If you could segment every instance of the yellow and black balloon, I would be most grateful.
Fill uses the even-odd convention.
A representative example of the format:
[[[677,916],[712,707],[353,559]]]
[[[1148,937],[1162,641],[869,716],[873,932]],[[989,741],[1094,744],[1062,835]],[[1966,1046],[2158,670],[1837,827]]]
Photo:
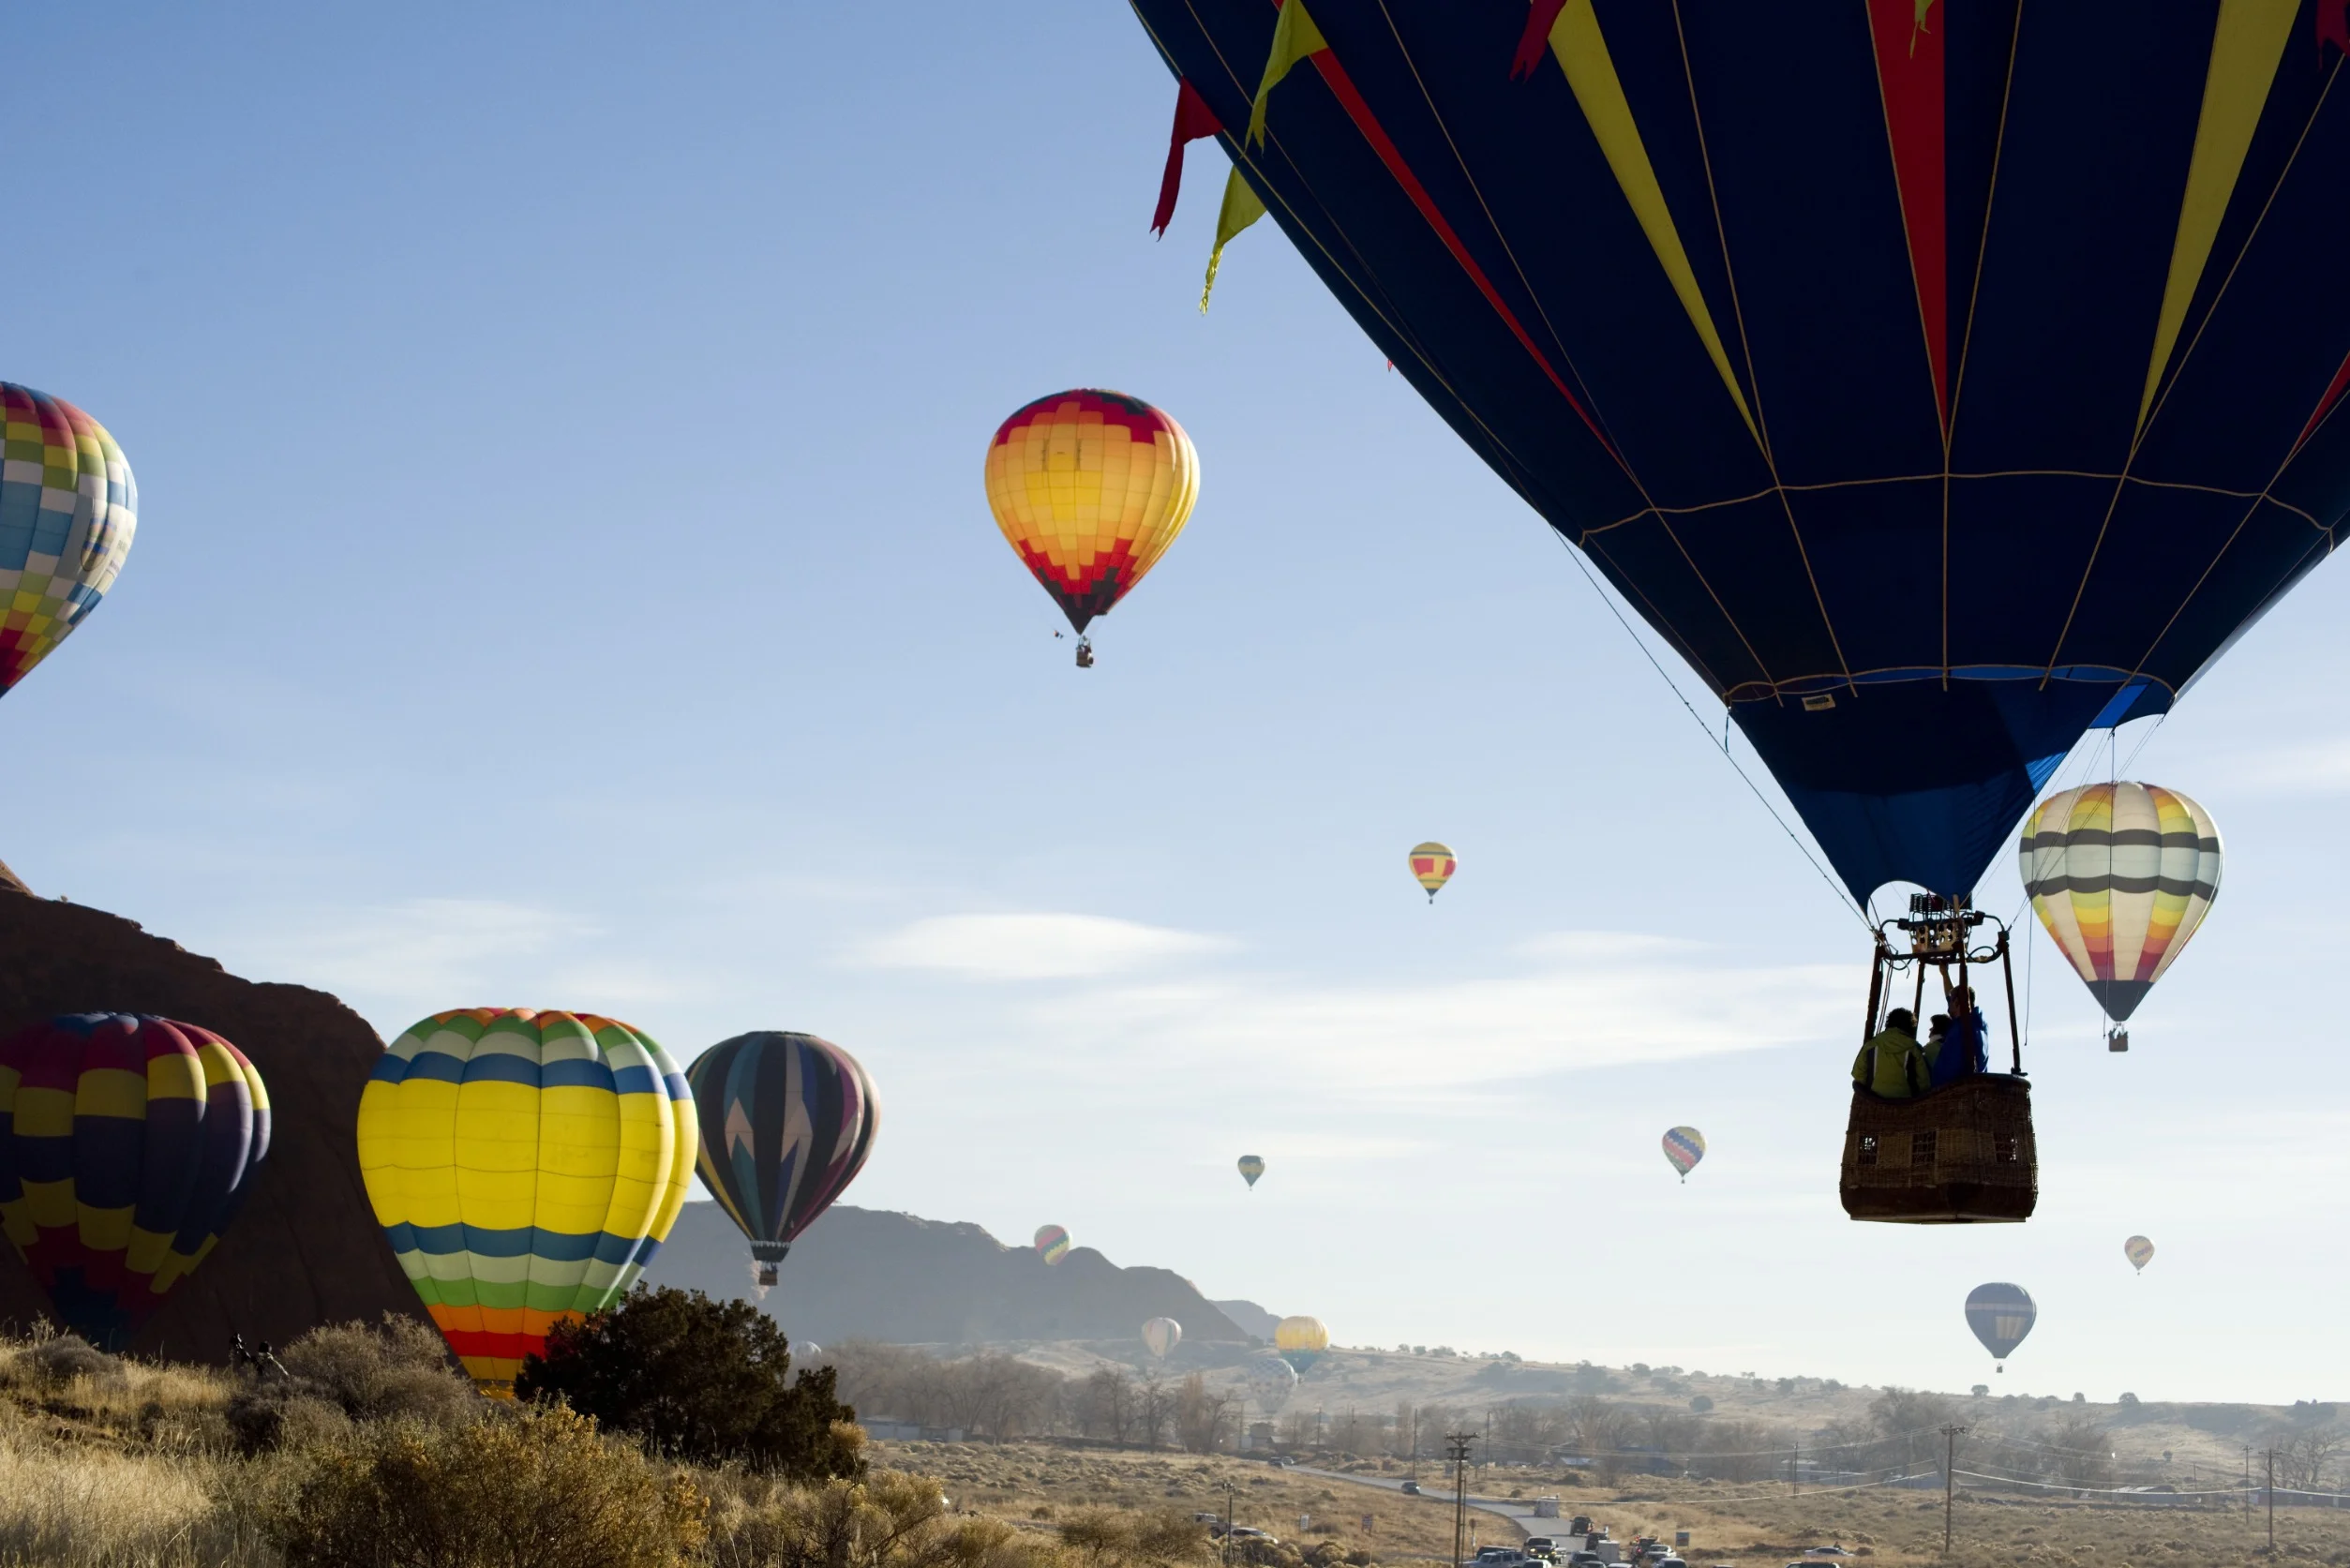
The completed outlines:
[[[91,1013],[58,1017],[0,1040],[0,1218],[11,1245],[52,1301],[66,1327],[102,1349],[120,1350],[137,1334],[176,1283],[206,1260],[247,1194],[270,1142],[270,1104],[260,1074],[233,1044],[200,1026],[146,1015]]]
[[[540,1352],[552,1324],[602,1310],[625,1293],[666,1236],[688,1193],[699,1137],[685,1077],[658,1043],[628,1025],[592,1013],[481,1008],[438,1013],[411,1027],[387,1048],[364,1091],[356,1127],[360,1167],[376,1216],[422,1303],[477,1385],[491,1394],[507,1393],[526,1356]]]

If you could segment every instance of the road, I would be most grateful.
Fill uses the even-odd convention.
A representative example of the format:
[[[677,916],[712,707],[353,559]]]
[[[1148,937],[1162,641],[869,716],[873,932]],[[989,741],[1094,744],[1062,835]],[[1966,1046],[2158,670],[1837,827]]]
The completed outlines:
[[[1465,1498],[1470,1509],[1508,1521],[1516,1530],[1520,1540],[1530,1535],[1550,1533],[1563,1528],[1563,1521],[1547,1519],[1537,1521],[1530,1500],[1483,1497],[1472,1492]],[[1343,1483],[1400,1492],[1405,1484],[1404,1479],[1333,1471],[1301,1465],[1287,1467],[1291,1474],[1311,1475]],[[1418,1495],[1431,1504],[1450,1509],[1456,1501],[1451,1487],[1425,1481]]]

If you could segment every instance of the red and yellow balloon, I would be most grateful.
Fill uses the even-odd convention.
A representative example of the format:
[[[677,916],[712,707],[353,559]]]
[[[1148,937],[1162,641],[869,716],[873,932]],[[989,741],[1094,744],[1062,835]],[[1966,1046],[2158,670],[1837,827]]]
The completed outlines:
[[[984,476],[990,506],[1005,537],[1082,637],[1092,619],[1107,613],[1149,572],[1183,530],[1197,500],[1199,467],[1196,452],[1181,426],[1161,410],[1120,393],[1081,388],[1040,397],[1014,412],[997,430],[988,451]]]

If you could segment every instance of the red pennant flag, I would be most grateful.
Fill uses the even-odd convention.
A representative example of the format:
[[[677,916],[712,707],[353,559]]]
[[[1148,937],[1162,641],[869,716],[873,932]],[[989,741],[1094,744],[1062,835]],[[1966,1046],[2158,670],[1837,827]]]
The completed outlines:
[[[1166,163],[1152,227],[1154,233],[1162,236],[1175,213],[1179,193],[1185,147],[1191,141],[1218,134],[1223,129],[1220,120],[1188,80],[1181,80]]]
[[[2314,17],[2316,40],[2321,52],[2326,44],[2331,43],[2345,54],[2350,54],[2350,0],[2317,0]]]
[[[1512,81],[1530,79],[1542,58],[1549,34],[1565,6],[1567,0],[1532,0],[1527,24],[1518,46],[1511,71]],[[2350,4],[2350,0],[2337,0],[2342,4]]]

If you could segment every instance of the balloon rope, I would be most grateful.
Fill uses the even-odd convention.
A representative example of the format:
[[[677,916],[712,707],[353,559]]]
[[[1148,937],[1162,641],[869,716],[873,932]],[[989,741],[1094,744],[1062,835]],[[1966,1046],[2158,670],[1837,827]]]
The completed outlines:
[[[1829,887],[1839,903],[1854,914],[1865,930],[1875,933],[1866,912],[1858,904],[1780,814],[1777,808],[1736,759],[1729,743],[1729,708],[1726,703],[1723,737],[1716,742],[1711,726],[1701,716],[1594,575],[1582,555],[1557,529],[1545,528],[1569,556],[1594,591],[1697,724],[1710,745],[1719,751],[1789,840]]]

